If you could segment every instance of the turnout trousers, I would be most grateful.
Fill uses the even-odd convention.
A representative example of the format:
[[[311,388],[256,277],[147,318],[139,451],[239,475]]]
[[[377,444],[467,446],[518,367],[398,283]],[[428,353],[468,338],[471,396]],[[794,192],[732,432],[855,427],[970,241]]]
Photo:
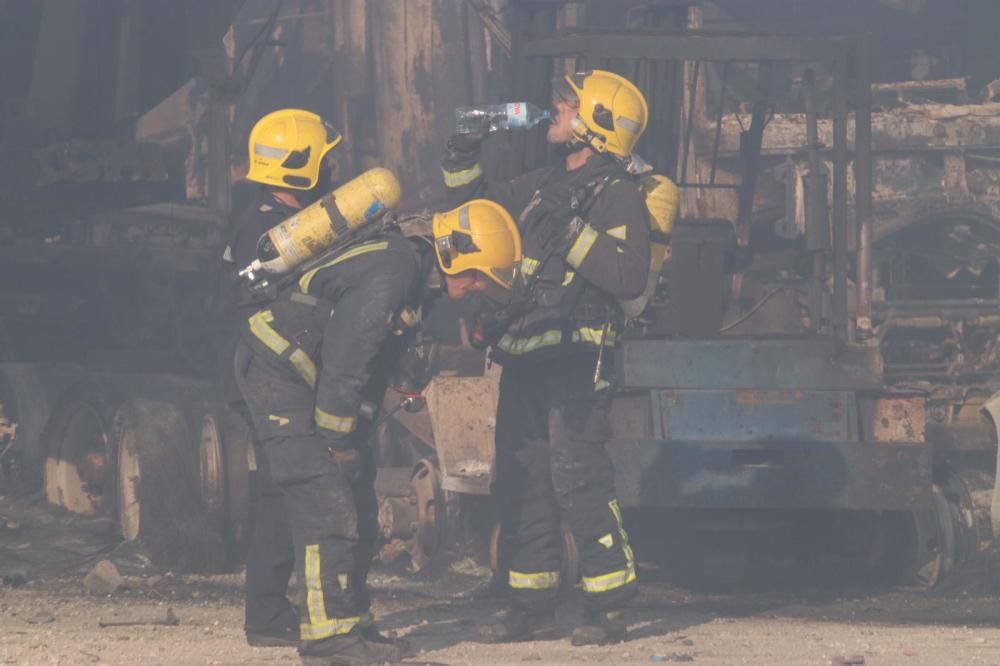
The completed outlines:
[[[536,363],[523,362],[505,366],[501,375],[496,432],[496,475],[493,491],[499,505],[506,560],[509,565],[508,582],[514,605],[532,609],[554,607],[560,583],[562,547],[561,524],[567,524],[575,539],[580,563],[585,603],[590,610],[610,610],[621,606],[637,592],[634,560],[615,497],[613,465],[604,447],[611,436],[609,416],[610,389],[595,390],[593,376],[596,354],[581,353]]]
[[[303,593],[296,595],[302,645],[340,636],[371,620],[367,575],[372,561],[377,530],[377,506],[374,488],[375,468],[371,447],[362,447],[363,471],[357,480],[349,479],[335,462],[325,437],[313,431],[311,417],[315,402],[315,392],[291,371],[268,359],[261,359],[250,346],[240,343],[235,356],[237,381],[259,437],[261,452],[271,480],[280,493],[284,509],[259,513],[254,535],[280,534],[281,526],[267,522],[287,520],[294,552],[294,567]],[[275,436],[276,422],[288,427],[288,436]],[[274,576],[280,576],[282,572],[276,547]]]

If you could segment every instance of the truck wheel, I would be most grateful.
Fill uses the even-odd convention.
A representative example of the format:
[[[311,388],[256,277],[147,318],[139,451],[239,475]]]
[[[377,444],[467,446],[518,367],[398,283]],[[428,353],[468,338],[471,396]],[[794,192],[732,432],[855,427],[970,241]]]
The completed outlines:
[[[44,434],[46,457],[43,472],[44,489],[47,501],[76,513],[91,515],[99,513],[103,510],[113,510],[115,494],[113,479],[114,462],[109,455],[109,436],[110,426],[109,409],[93,386],[85,384],[70,389],[57,408]]]
[[[220,533],[224,528],[226,513],[225,471],[223,445],[224,429],[217,414],[213,411],[203,415],[200,426],[199,451],[199,478],[200,494],[206,509],[209,521]]]
[[[129,541],[136,541],[156,566],[187,570],[217,570],[222,564],[222,544],[218,532],[214,530],[198,489],[197,456],[184,414],[171,403],[134,398],[122,405],[115,415],[112,438],[117,460],[118,522],[122,536]]]
[[[231,561],[237,561],[243,558],[250,539],[251,517],[250,507],[251,501],[251,460],[253,460],[253,446],[248,425],[237,422],[237,418],[231,418],[223,433],[222,444],[226,502],[226,520],[223,531],[227,549],[227,558]]]

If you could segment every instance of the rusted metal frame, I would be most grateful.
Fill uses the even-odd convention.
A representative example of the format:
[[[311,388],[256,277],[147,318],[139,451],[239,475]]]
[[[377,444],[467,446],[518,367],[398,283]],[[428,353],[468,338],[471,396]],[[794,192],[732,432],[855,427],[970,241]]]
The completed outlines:
[[[696,104],[699,73],[700,71],[700,61],[695,61],[692,70],[692,79],[690,89],[690,99],[686,121],[684,143],[682,155],[682,162],[679,177],[678,187],[689,187],[692,185],[687,182],[687,167],[695,121],[694,117]]]
[[[828,61],[834,59],[849,42],[839,39],[817,39],[813,37],[743,33],[730,33],[699,31],[598,31],[592,32],[572,31],[524,41],[522,54],[526,57],[548,57],[585,53],[593,57],[641,58],[673,60],[738,61],[754,62],[771,61]]]
[[[741,152],[742,170],[738,201],[736,228],[741,245],[746,245],[749,238],[749,229],[752,217],[752,209],[764,129],[767,122],[769,85],[771,76],[771,62],[760,62],[758,68],[755,95],[750,128],[741,140]]]
[[[871,51],[869,39],[861,39],[854,48],[855,94],[855,201],[858,236],[857,242],[858,252],[856,266],[857,309],[856,318],[858,336],[864,338],[868,337],[872,329],[871,315],[872,301],[871,269],[872,259],[873,162],[872,129],[872,92],[870,66]]]
[[[719,111],[716,125],[711,162],[711,167],[709,183],[715,185],[716,172],[722,125],[725,109],[725,101],[726,97],[730,62],[726,61],[723,65],[720,90],[719,103]]]
[[[806,118],[807,142],[807,152],[811,183],[815,185],[819,180],[820,162],[819,158],[818,119],[816,100],[815,77],[813,71],[808,69],[803,78],[803,93]],[[822,304],[826,256],[824,250],[809,248],[812,252],[812,271],[809,284],[809,293],[812,330],[818,333],[822,331]],[[811,208],[807,199],[806,218],[806,237],[811,238],[809,226],[822,223],[817,217],[819,212]],[[829,236],[829,222],[827,218],[822,221]],[[825,200],[826,194],[824,189],[823,195]],[[830,240],[826,240],[827,247]]]
[[[833,307],[833,322],[835,335],[844,342],[850,342],[847,283],[848,260],[847,215],[847,127],[848,117],[847,98],[848,60],[846,52],[842,51],[834,58],[833,69],[834,74],[833,89],[833,206],[832,204],[834,259]]]

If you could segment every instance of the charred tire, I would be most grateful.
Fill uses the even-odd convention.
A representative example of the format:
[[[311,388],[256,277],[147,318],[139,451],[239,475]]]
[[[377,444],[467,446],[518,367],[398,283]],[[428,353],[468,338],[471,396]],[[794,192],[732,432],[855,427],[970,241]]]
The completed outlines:
[[[253,456],[253,443],[249,427],[235,417],[230,416],[222,437],[222,448],[225,483],[226,515],[225,524],[222,531],[226,546],[227,557],[231,562],[242,559],[249,543],[251,524],[251,490],[250,461]]]
[[[135,541],[155,565],[183,570],[218,570],[223,562],[223,550],[220,536],[213,527],[199,492],[197,456],[186,418],[176,406],[166,402],[137,399],[122,404],[115,416],[112,437],[117,459],[118,523],[122,536],[129,541]]]
[[[45,460],[43,470],[43,484],[47,501],[77,513],[88,515],[114,510],[116,498],[115,461],[111,453],[110,434],[113,410],[93,385],[81,384],[69,390],[56,408],[43,436],[44,440]]]

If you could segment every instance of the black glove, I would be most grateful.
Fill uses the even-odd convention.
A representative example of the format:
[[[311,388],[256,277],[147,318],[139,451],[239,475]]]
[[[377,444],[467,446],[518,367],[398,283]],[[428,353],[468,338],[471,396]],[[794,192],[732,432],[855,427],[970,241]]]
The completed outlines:
[[[330,449],[333,458],[338,467],[348,480],[355,481],[361,477],[363,466],[363,460],[361,455],[357,448],[352,447],[345,449]]]
[[[482,144],[489,135],[490,121],[489,117],[483,117],[475,131],[468,133],[454,133],[448,141],[448,158],[452,160],[466,161],[478,157]]]

